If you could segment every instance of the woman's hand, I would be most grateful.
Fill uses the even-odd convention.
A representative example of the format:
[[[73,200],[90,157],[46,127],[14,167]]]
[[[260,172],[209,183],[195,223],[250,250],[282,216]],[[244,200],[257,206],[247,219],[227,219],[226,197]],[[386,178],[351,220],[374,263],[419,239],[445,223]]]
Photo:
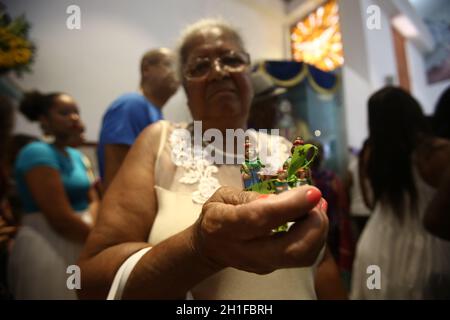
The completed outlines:
[[[304,186],[275,196],[263,197],[258,193],[241,191],[228,187],[221,188],[204,204],[201,216],[194,226],[193,247],[201,257],[205,258],[208,263],[219,268],[232,267],[242,270],[259,274],[266,274],[282,268],[311,266],[324,246],[328,230],[328,220],[326,214],[326,202],[317,188],[309,186]],[[296,222],[288,231],[274,234],[272,230],[285,223]]]

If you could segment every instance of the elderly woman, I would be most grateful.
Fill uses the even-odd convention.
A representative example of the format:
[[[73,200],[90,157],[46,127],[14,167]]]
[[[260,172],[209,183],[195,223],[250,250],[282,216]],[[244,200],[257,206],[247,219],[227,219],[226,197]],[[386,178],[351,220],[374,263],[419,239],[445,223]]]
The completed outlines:
[[[196,299],[313,299],[317,297],[344,297],[338,285],[320,289],[323,283],[331,284],[336,275],[333,263],[323,249],[327,231],[326,204],[317,188],[308,186],[302,187],[277,196],[263,197],[256,193],[242,191],[242,183],[238,165],[226,165],[218,166],[193,159],[178,157],[183,150],[173,125],[166,122],[159,122],[145,129],[134,145],[105,196],[98,222],[88,240],[79,262],[82,270],[82,288],[79,295],[84,298],[105,298],[109,291],[109,298],[173,299],[191,296]],[[180,43],[179,50],[180,71],[190,110],[194,120],[201,120],[203,131],[214,128],[225,134],[225,129],[238,129],[245,128],[253,93],[249,73],[249,57],[237,32],[224,23],[214,20],[203,20],[187,29]],[[272,230],[288,221],[300,220],[285,233],[272,234]],[[319,262],[324,272],[319,272],[315,284],[314,270]]]

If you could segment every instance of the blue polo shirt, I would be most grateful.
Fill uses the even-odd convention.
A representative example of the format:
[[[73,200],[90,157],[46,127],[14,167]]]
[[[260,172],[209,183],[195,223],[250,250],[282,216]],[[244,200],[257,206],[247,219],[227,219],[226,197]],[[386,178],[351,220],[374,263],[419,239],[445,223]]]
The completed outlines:
[[[104,178],[104,146],[108,144],[119,144],[131,146],[144,128],[153,123],[163,119],[161,110],[148,101],[142,94],[136,93],[129,93],[121,96],[112,103],[106,112],[103,118],[97,152],[99,168],[101,178]]]

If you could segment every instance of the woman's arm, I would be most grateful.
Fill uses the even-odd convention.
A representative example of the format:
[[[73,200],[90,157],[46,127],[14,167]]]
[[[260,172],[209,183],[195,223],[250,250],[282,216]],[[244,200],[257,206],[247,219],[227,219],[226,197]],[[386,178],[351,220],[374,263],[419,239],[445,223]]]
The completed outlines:
[[[348,294],[344,288],[342,281],[340,276],[338,267],[331,253],[327,247],[324,256],[317,269],[315,279],[315,286],[318,299],[323,300],[344,300],[348,299]]]
[[[150,246],[147,242],[148,236],[154,221],[157,207],[154,188],[154,163],[158,146],[154,141],[159,141],[161,127],[161,123],[156,123],[143,131],[131,149],[115,178],[107,190],[101,206],[97,223],[89,237],[79,262],[82,272],[82,289],[79,293],[80,298],[95,299],[104,299],[108,292],[116,272],[124,261],[134,253],[143,248]],[[157,292],[158,296],[183,298],[189,286],[183,289],[180,281],[187,278],[194,279],[196,273],[201,273],[204,263],[197,255],[190,244],[191,230],[189,229],[174,236],[155,246],[137,265],[130,276],[124,297],[140,294],[143,290],[136,288],[136,280],[145,278],[147,283],[152,283],[152,287],[168,288],[168,292]],[[155,268],[164,270],[162,279],[147,278],[148,268]],[[186,272],[180,273],[184,268],[192,266],[188,278]],[[199,274],[198,278],[204,278],[212,272],[205,274]],[[178,285],[166,286],[174,280]],[[158,281],[168,281],[160,286]]]
[[[105,192],[113,180],[120,168],[126,156],[130,149],[130,146],[121,144],[106,144],[104,147],[104,166],[103,189]]]
[[[83,243],[86,239],[90,231],[90,227],[86,223],[82,221],[81,217],[75,213],[71,207],[62,183],[61,177],[58,171],[53,168],[45,166],[37,166],[28,171],[25,175],[27,185],[33,198],[41,212],[42,212],[53,229],[64,237],[73,241]]]
[[[105,299],[116,272],[122,263],[131,255],[141,249],[149,246],[147,239],[156,214],[156,199],[155,201],[153,170],[155,157],[159,139],[161,127],[161,123],[156,123],[143,131],[134,144],[114,179],[103,197],[97,221],[87,241],[80,258],[79,264],[82,270],[82,289],[78,293],[80,298],[91,299]]]

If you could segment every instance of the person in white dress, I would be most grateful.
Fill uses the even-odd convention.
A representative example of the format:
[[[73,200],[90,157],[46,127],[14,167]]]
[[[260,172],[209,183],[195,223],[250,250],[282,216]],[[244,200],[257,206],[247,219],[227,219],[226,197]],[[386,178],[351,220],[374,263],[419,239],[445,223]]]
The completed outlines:
[[[426,231],[423,224],[425,211],[442,179],[442,172],[450,161],[450,143],[446,140],[433,137],[430,133],[428,123],[422,112],[420,105],[411,95],[402,89],[394,87],[387,87],[373,94],[368,103],[369,119],[369,142],[367,159],[363,164],[363,171],[369,180],[374,202],[370,205],[375,208],[359,240],[353,268],[351,299],[415,299],[450,298],[450,244],[434,236]]]

